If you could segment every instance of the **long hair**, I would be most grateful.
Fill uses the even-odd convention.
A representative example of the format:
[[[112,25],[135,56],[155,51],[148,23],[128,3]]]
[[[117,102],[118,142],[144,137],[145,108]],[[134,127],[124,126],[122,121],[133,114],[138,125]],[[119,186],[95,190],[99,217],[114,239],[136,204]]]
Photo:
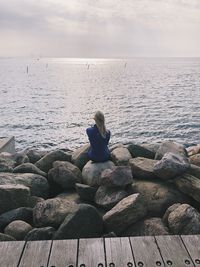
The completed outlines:
[[[105,120],[104,115],[101,111],[97,111],[94,116],[94,119],[96,123],[98,129],[102,137],[104,138],[106,137],[106,133]]]

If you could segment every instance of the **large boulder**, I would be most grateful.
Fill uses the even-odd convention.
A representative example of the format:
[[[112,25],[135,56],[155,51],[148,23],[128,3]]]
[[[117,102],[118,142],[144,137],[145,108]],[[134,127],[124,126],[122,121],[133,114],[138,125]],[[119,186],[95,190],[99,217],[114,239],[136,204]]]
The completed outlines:
[[[42,171],[33,164],[31,163],[24,163],[18,166],[13,169],[13,173],[32,173],[40,175],[46,177],[47,175],[46,173]]]
[[[53,162],[58,161],[71,161],[71,154],[63,151],[61,150],[57,150],[48,153],[38,161],[35,164],[38,168],[47,173],[53,166]]]
[[[34,228],[30,231],[27,234],[24,239],[26,241],[44,240],[49,240],[53,239],[53,236],[56,230],[52,227],[44,227],[40,228]]]
[[[181,144],[171,141],[165,141],[167,142],[163,142],[160,146],[156,153],[155,158],[157,160],[161,160],[165,153],[166,153],[170,152],[176,154],[182,155],[184,157],[186,156],[187,158],[187,152],[184,146]]]
[[[49,199],[42,202],[40,202],[34,207],[33,212],[33,221],[35,226],[38,227],[42,227],[51,226],[57,228],[62,223],[65,218],[70,212],[70,211],[76,204],[72,202],[58,198],[52,198],[54,199]]]
[[[76,165],[81,171],[85,165],[89,160],[88,155],[88,153],[90,146],[91,145],[87,144],[75,150],[72,154],[72,159],[71,159],[75,166]]]
[[[27,149],[29,150],[26,152],[27,157],[28,156],[30,163],[34,164],[47,154],[48,152],[44,150],[31,149]]]
[[[175,179],[175,183],[180,191],[190,196],[197,201],[200,202],[200,179],[194,176],[188,174],[184,174],[184,175]]]
[[[28,205],[30,196],[30,192],[29,188],[22,185],[0,185],[0,214],[11,210],[16,208],[29,206]]]
[[[133,180],[132,172],[130,166],[115,166],[117,167],[113,167],[113,169],[107,169],[105,170],[101,173],[100,184],[103,185],[111,187],[115,186],[119,187],[123,187],[123,188],[130,184],[132,184]]]
[[[174,204],[168,208],[164,214],[163,219],[162,217],[162,222],[163,220],[164,224],[168,226],[168,218],[169,214],[175,210],[175,209],[181,205],[183,204],[180,203],[176,203]]]
[[[69,168],[63,164],[58,164],[60,165],[56,165],[56,167],[52,168],[48,173],[48,178],[49,180],[54,182],[60,186],[61,186],[62,189],[68,189],[75,188],[75,184],[81,182],[80,174],[79,176],[78,176],[71,171],[70,168]]]
[[[196,234],[200,234],[200,214],[196,209],[191,206],[187,204],[182,204],[173,209],[168,215],[166,219],[168,223],[168,226],[170,230],[173,234],[191,234],[189,235]]]
[[[129,160],[132,158],[131,154],[127,148],[125,147],[119,147],[115,149],[111,152],[111,158],[114,163],[119,166],[124,166],[128,165]]]
[[[20,165],[24,163],[28,163],[29,161],[29,159],[25,152],[26,151],[20,151],[14,154],[13,155],[14,159],[16,162],[16,166]]]
[[[138,158],[134,158],[129,161],[129,164],[131,168],[132,172],[133,178],[140,179],[155,179],[156,177],[155,173],[154,172],[154,166],[158,161],[156,160],[139,157]]]
[[[71,212],[67,215],[65,219],[57,231],[54,236],[54,239],[65,239],[86,238],[99,237],[102,235],[103,231],[103,221],[97,210],[97,209],[90,205],[86,204],[81,204],[71,210]]]
[[[88,185],[91,186],[97,187],[100,185],[100,181],[101,173],[106,169],[113,169],[115,166],[113,162],[111,161],[101,162],[95,163],[91,161],[89,161],[84,167],[82,171],[83,183]]]
[[[164,180],[167,180],[172,179],[182,174],[187,171],[190,165],[187,157],[184,157],[178,154],[176,154],[169,152],[164,155],[161,160],[157,162],[154,166],[154,173],[160,178]]]
[[[66,201],[71,203],[80,204],[81,201],[79,196],[77,192],[73,190],[73,191],[64,192],[60,194],[59,193],[56,197],[56,199],[61,199],[62,201]]]
[[[194,155],[190,157],[189,158],[190,163],[196,165],[200,167],[200,153],[195,155]]]
[[[33,213],[31,208],[23,207],[19,207],[21,208],[14,209],[4,213],[0,215],[0,231],[3,231],[5,227],[13,221],[17,220],[21,220],[31,224],[32,222],[32,213]]]
[[[140,145],[131,143],[127,145],[127,147],[133,158],[141,157],[144,158],[154,159],[155,155],[155,153],[147,147]]]
[[[1,233],[0,234],[0,242],[3,241],[16,241],[16,239],[8,235]]]
[[[106,210],[110,210],[112,208],[120,201],[124,198],[128,196],[128,193],[124,190],[118,187],[114,187],[100,186],[97,191],[95,197],[95,203],[99,206]]]
[[[112,231],[117,234],[119,234],[125,230],[128,226],[142,219],[147,213],[147,206],[145,201],[143,197],[139,194],[133,194],[123,199],[115,206],[103,216],[103,218],[107,231],[112,232]]]
[[[163,223],[162,219],[157,217],[153,217],[153,218],[144,219],[135,223],[127,228],[123,233],[122,235],[125,236],[150,236],[165,235],[169,235],[169,231],[165,224]]]
[[[89,186],[84,184],[76,183],[76,191],[80,197],[80,199],[85,201],[89,201],[89,202],[94,200],[95,194],[97,190],[97,188]]]
[[[200,167],[196,166],[197,165],[190,164],[190,166],[186,173],[187,174],[189,174],[196,177],[200,179]]]
[[[67,161],[55,161],[53,164],[53,168],[59,167],[63,166],[74,174],[74,176],[76,176],[78,180],[80,180],[81,182],[82,178],[82,174],[79,168],[73,164]]]
[[[138,193],[139,193],[146,199],[146,203],[148,211],[148,215],[154,217],[158,217],[162,216],[168,207],[175,203],[188,203],[189,201],[188,197],[183,194],[179,191],[172,185],[171,184],[167,184],[161,181],[141,181],[137,180],[139,181],[135,181],[132,185],[133,192]]]
[[[0,185],[12,184],[17,185],[15,184],[22,185],[29,187],[30,191],[30,194],[33,195],[40,197],[46,198],[48,196],[49,192],[49,185],[47,179],[44,177],[36,174],[28,173],[17,174],[11,173],[0,173]]]
[[[16,162],[12,154],[6,152],[2,152],[1,154],[0,152],[0,172],[12,172],[16,165]]]
[[[32,230],[32,226],[29,224],[25,222],[20,220],[17,220],[12,222],[5,228],[4,233],[13,237],[17,240],[23,240],[27,233]]]

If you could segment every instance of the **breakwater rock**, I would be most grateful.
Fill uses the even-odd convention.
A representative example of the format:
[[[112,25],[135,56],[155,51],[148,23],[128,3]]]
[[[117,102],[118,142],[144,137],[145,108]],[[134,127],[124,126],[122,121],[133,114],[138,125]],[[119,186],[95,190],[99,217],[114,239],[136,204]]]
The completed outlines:
[[[200,234],[200,146],[185,147],[172,141],[166,141],[161,143],[141,144],[115,144],[110,147],[111,157],[109,161],[101,163],[93,163],[87,158],[88,144],[73,151],[68,150],[42,151],[30,149],[14,154],[0,153],[0,240],[31,240],[81,238],[98,237],[114,235],[121,236],[155,235],[174,234]]]

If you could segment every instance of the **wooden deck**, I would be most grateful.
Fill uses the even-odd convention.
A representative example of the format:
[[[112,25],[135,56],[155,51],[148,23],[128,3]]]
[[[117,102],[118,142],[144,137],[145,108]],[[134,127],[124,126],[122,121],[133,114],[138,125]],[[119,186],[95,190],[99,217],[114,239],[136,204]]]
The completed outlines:
[[[200,267],[200,235],[180,236],[160,236],[140,237],[106,238],[104,239],[100,238],[90,239],[68,240],[42,241],[32,241],[26,242],[22,241],[8,242],[0,242],[0,267],[138,267],[154,267],[161,266],[165,267],[170,266],[178,267],[191,266]]]

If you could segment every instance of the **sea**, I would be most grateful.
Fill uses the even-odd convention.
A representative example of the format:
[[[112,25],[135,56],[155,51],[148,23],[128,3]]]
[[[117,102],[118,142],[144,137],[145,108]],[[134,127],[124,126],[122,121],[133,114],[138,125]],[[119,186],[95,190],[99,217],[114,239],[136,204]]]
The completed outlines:
[[[193,144],[200,143],[200,58],[132,58],[128,59],[64,58],[0,58],[0,136],[15,136],[17,150],[22,150],[28,148],[34,148],[50,150],[60,148],[75,149],[88,142],[86,134],[86,128],[94,125],[93,116],[96,110],[100,110],[104,113],[107,127],[111,132],[111,144],[133,142],[137,144],[171,140],[184,144]]]

